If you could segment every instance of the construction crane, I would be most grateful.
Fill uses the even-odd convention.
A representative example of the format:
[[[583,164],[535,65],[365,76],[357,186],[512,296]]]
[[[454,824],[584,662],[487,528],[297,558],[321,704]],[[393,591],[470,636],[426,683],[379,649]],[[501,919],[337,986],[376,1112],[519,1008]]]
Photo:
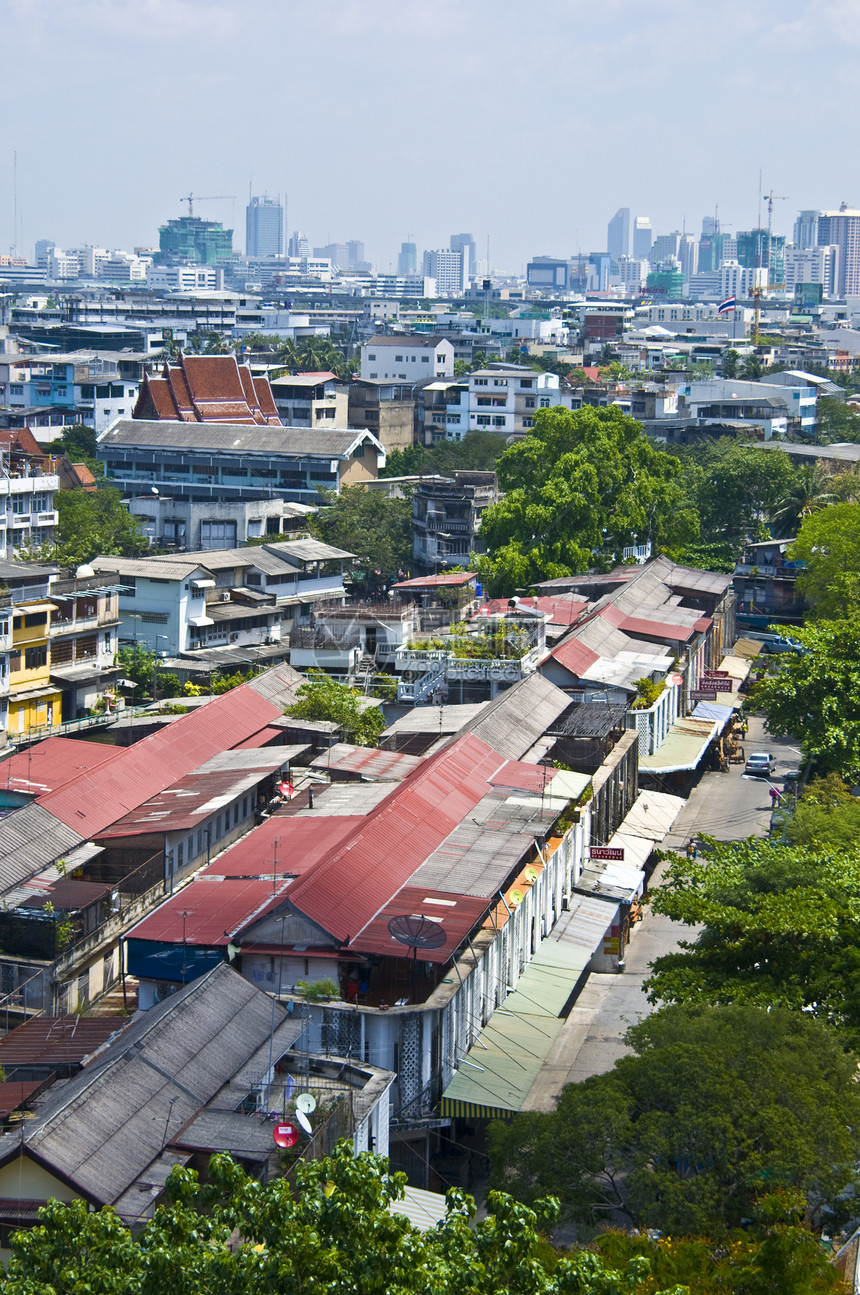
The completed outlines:
[[[768,218],[767,233],[767,263],[769,287],[781,287],[781,284],[771,284],[770,279],[772,268],[771,252],[772,232],[772,219],[775,200],[789,200],[786,195],[776,195],[772,189],[769,193],[762,195],[767,201]],[[764,290],[760,283],[754,285],[752,294],[754,298],[755,308],[752,336],[752,340],[755,347],[759,346],[760,326],[760,309],[761,297]],[[761,253],[759,252],[758,262],[761,269]],[[761,242],[761,230],[759,230],[759,249]]]
[[[231,200],[235,202],[235,195],[218,195],[200,196],[190,193],[179,200],[188,203],[188,216],[193,217],[193,201]]]

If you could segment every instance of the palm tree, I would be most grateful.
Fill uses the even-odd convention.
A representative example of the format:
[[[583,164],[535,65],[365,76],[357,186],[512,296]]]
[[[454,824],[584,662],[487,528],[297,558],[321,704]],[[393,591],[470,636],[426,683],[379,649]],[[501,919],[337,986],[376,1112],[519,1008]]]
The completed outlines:
[[[770,519],[781,539],[795,536],[804,518],[836,501],[830,478],[818,462],[801,466],[797,471],[794,482],[788,493],[778,501]]]

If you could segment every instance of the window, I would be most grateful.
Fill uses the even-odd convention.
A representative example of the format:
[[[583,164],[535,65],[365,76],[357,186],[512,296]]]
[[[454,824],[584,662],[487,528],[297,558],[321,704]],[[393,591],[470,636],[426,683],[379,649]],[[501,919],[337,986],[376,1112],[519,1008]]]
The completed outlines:
[[[353,453],[353,458],[363,458],[365,454],[365,446],[362,442],[362,444],[357,445]]]
[[[505,416],[493,416],[493,426],[500,427],[505,427]]]
[[[168,623],[169,617],[167,613],[141,612],[141,620],[143,624],[164,625]]]
[[[227,521],[212,520],[208,521],[201,521],[200,530],[200,549],[207,549],[232,548],[236,547],[236,533],[237,527],[235,521]]]
[[[23,395],[23,384],[10,384],[9,391],[10,389],[10,394]]]
[[[532,388],[534,384],[534,380],[530,378],[526,379],[520,379],[520,387],[524,389],[528,388]]]
[[[437,353],[436,358],[436,364],[445,364],[445,358],[444,354]]]
[[[395,358],[395,362],[400,363],[398,362],[403,362],[403,358],[402,354],[400,355],[396,355]]]
[[[488,386],[488,379],[484,378],[477,378],[474,380],[475,386]]]
[[[242,818],[247,817],[248,811],[248,797],[244,796],[242,803]]]
[[[176,859],[177,857],[177,870],[182,870],[184,863],[184,842],[179,842],[177,846]]]
[[[43,646],[27,649],[25,655],[25,670],[31,670],[38,669],[47,665],[47,645]]]
[[[377,372],[373,372],[369,375],[371,379],[376,379],[378,375]]]
[[[478,426],[490,426],[492,421],[490,415],[478,415],[476,421]]]
[[[236,801],[233,806],[233,823],[234,827],[238,822],[239,820],[240,810],[240,805],[238,801]]]
[[[429,365],[430,360],[430,356],[422,356],[421,359],[422,363],[428,363]]]
[[[376,361],[376,355],[375,353],[373,354],[368,354],[368,357],[367,357],[369,361]]]
[[[540,408],[548,408],[550,405],[550,399],[546,397],[542,397],[540,400]]]
[[[446,420],[448,425],[455,424],[459,424],[461,420],[461,416],[458,414],[454,415],[448,415]]]

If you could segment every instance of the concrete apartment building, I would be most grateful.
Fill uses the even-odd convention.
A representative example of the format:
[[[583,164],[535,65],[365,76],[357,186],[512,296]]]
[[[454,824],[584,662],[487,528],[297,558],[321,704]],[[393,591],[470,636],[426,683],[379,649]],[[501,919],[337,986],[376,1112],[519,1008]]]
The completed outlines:
[[[353,424],[348,422],[349,399],[346,386],[341,384],[333,373],[326,371],[289,374],[269,380],[272,394],[281,421],[284,426],[330,429],[343,429]]]
[[[460,440],[470,431],[479,430],[490,431],[503,437],[525,435],[533,426],[537,410],[563,404],[560,377],[556,374],[536,371],[524,366],[499,364],[470,373],[467,387],[451,389],[459,393],[459,402],[447,404],[446,419],[447,439]]]
[[[413,557],[417,566],[423,570],[433,572],[452,566],[466,566],[471,552],[483,552],[484,548],[478,536],[482,514],[486,508],[498,501],[498,486],[495,472],[455,472],[453,477],[422,477],[413,492]]]
[[[411,335],[377,335],[361,346],[361,380],[396,380],[414,382],[428,381],[438,377],[454,377],[454,347],[448,339],[440,335],[415,334]]]
[[[394,449],[404,449],[412,446],[415,440],[417,403],[426,388],[410,382],[394,382],[385,380],[361,379],[350,384],[348,391],[348,426],[352,428],[365,428],[370,430],[388,452]]]

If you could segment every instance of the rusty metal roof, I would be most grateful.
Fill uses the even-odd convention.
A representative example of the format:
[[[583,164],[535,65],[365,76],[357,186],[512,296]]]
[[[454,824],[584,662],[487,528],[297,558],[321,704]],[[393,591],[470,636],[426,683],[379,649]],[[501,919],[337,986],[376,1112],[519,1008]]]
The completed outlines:
[[[27,1065],[46,1065],[59,1068],[83,1064],[84,1060],[129,1023],[128,1018],[104,1017],[87,1017],[72,1015],[61,1017],[43,1016],[31,1019],[16,1027],[0,1041],[0,1064],[7,1073],[17,1067]]]
[[[387,923],[396,916],[424,916],[441,925],[446,937],[445,943],[436,949],[418,949],[417,961],[446,964],[476,924],[485,916],[492,901],[456,893],[440,892],[420,886],[406,886],[396,894],[350,944],[350,949],[357,952],[398,957],[413,957],[414,950],[396,940],[389,930]]]
[[[119,748],[63,737],[49,737],[4,761],[0,769],[0,786],[4,789],[39,796],[56,789],[85,772],[109,761],[119,754]]]
[[[421,762],[419,757],[342,743],[337,743],[311,762],[311,767],[322,769],[330,772],[351,773],[371,781],[388,780],[398,781],[405,778],[415,770]]]

